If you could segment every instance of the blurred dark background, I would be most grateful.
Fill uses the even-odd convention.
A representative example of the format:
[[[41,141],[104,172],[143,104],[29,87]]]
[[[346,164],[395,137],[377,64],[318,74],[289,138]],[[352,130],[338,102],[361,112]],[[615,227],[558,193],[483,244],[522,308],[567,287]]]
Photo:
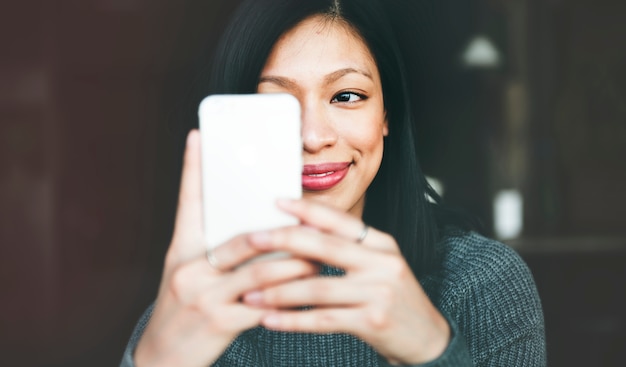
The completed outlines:
[[[171,235],[184,133],[194,122],[180,120],[197,67],[210,56],[218,34],[237,1],[106,0],[27,0],[2,3],[0,23],[0,366],[117,366],[135,321],[155,296],[163,258]],[[626,2],[618,0],[439,0],[427,6],[428,32],[423,24],[407,25],[406,42],[418,44],[413,55],[428,55],[416,80],[420,110],[420,156],[426,172],[440,183],[446,203],[464,208],[481,219],[488,235],[498,237],[521,252],[533,271],[545,308],[549,366],[622,366],[618,354],[626,345],[626,195],[622,191],[626,184]],[[493,216],[496,199],[502,192],[515,194],[502,215]],[[510,216],[512,223],[504,233],[494,219]],[[403,6],[421,1],[388,1],[402,13]]]

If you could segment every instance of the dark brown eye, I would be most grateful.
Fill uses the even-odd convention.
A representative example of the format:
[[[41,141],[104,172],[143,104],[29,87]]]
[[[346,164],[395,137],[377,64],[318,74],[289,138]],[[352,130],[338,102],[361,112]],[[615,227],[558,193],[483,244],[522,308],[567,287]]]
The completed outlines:
[[[349,103],[356,102],[360,100],[365,99],[363,95],[353,92],[341,92],[334,96],[332,100],[331,99],[331,103]]]

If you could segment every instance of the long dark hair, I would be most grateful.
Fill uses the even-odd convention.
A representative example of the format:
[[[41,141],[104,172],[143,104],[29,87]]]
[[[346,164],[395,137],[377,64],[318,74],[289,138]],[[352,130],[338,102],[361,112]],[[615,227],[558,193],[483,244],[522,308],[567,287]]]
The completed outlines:
[[[364,215],[365,222],[394,236],[413,271],[417,276],[429,271],[435,262],[435,247],[443,224],[438,215],[440,198],[427,182],[418,162],[415,144],[415,126],[407,74],[400,48],[382,1],[370,0],[250,0],[244,2],[235,13],[218,46],[211,70],[204,70],[196,82],[208,86],[205,94],[222,93],[254,93],[257,89],[258,80],[267,58],[279,37],[309,16],[317,14],[347,22],[365,41],[376,61],[381,77],[385,107],[389,124],[389,134],[385,141],[383,161],[376,177],[367,191]]]

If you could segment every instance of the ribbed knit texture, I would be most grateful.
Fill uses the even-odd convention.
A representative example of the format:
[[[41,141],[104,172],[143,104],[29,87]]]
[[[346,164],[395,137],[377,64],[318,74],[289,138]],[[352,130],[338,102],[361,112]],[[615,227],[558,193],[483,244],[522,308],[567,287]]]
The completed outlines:
[[[539,298],[530,271],[518,255],[511,249],[496,241],[490,240],[473,233],[449,230],[437,249],[439,266],[438,270],[419,280],[432,301],[447,318],[452,330],[452,338],[448,347],[442,356],[436,360],[420,366],[435,367],[488,366],[492,367],[535,366],[546,366],[546,357],[543,316]],[[214,366],[219,367],[244,366],[288,367],[303,366],[343,366],[349,367],[389,366],[368,344],[355,337],[343,334],[314,334],[275,332],[259,327],[243,333],[230,345]],[[131,338],[120,367],[133,367],[132,353],[148,321],[152,310],[151,306],[139,321]],[[341,271],[324,266],[323,275],[341,275]]]

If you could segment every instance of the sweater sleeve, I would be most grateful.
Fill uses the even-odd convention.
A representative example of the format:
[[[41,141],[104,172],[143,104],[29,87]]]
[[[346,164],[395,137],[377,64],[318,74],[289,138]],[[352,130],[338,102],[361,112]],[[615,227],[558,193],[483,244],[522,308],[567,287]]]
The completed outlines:
[[[121,360],[120,367],[135,367],[133,355],[136,347],[142,335],[145,328],[148,323],[154,307],[154,305],[150,305],[143,314],[139,320],[130,338]]]
[[[449,320],[449,322],[451,329],[451,339],[444,353],[436,359],[425,364],[413,365],[403,365],[400,367],[468,367],[473,366],[472,359],[471,357],[463,336],[459,331],[455,323]],[[379,367],[399,367],[389,364],[385,358],[379,356]]]
[[[422,281],[424,287],[431,299],[448,320],[452,332],[450,342],[444,353],[435,360],[424,364],[403,367],[426,367],[473,366],[482,367],[517,366],[542,367],[546,365],[545,337],[543,315],[539,297],[530,271],[519,255],[506,245],[483,237],[477,234],[454,231],[443,241],[441,251],[443,255],[441,272]],[[381,357],[379,364],[384,367],[391,366]]]

